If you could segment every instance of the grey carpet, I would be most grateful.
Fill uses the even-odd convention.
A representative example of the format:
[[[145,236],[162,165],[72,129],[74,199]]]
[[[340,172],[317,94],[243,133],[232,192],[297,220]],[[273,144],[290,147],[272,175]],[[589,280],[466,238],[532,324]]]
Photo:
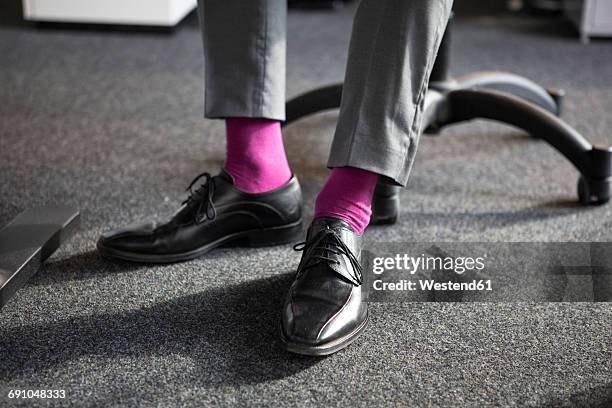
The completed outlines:
[[[0,225],[25,208],[59,201],[80,207],[83,223],[80,233],[57,252],[0,313],[0,406],[17,404],[5,398],[8,389],[62,388],[69,398],[61,401],[18,401],[22,404],[91,406],[148,405],[382,406],[391,404],[412,406],[557,405],[610,406],[612,402],[612,309],[609,304],[581,303],[530,304],[520,303],[374,303],[371,308],[372,322],[362,341],[325,360],[289,356],[279,345],[276,327],[279,305],[300,257],[286,246],[266,249],[221,249],[201,259],[178,265],[147,267],[101,260],[95,251],[95,240],[102,231],[131,221],[170,214],[181,200],[187,183],[197,172],[219,168],[224,150],[222,123],[203,119],[202,54],[196,19],[192,15],[172,33],[38,28],[4,16],[0,33]],[[370,242],[423,240],[550,241],[609,241],[612,237],[612,205],[586,209],[575,205],[576,170],[550,147],[512,128],[480,121],[445,130],[438,138],[423,138],[409,187],[403,191],[401,221],[394,227],[373,227],[368,234]],[[581,46],[572,28],[563,21],[492,14],[460,12],[454,35],[453,72],[459,74],[482,69],[506,69],[567,90],[565,118],[594,142],[612,144],[612,69],[612,42],[601,41]],[[352,8],[337,13],[294,11],[289,16],[288,94],[294,95],[317,86],[342,80]],[[331,112],[310,117],[285,129],[286,144],[291,164],[304,185],[307,215],[327,172],[324,166],[337,113]]]

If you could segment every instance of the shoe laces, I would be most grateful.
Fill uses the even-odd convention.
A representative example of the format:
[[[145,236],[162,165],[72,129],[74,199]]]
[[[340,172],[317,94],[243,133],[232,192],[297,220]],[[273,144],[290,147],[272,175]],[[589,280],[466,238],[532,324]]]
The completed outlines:
[[[311,260],[300,267],[297,272],[297,277],[301,276],[305,270],[323,262],[337,264],[341,263],[337,256],[345,256],[349,259],[352,269],[349,273],[351,282],[356,286],[360,286],[363,281],[363,271],[360,263],[352,252],[342,240],[337,232],[327,226],[321,230],[313,237],[308,241],[301,242],[293,246],[294,251],[304,251],[304,256]]]
[[[197,205],[197,208],[194,214],[194,221],[196,224],[200,224],[208,220],[212,220],[216,218],[216,210],[213,201],[213,197],[215,189],[215,185],[213,177],[208,172],[204,172],[195,177],[186,190],[189,194],[188,198],[182,202],[182,205]],[[193,189],[194,185],[202,178],[206,179],[197,189]]]

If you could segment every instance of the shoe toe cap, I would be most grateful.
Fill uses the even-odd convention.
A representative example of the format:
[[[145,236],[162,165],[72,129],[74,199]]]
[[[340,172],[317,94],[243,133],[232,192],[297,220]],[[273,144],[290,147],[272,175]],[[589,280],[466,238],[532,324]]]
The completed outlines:
[[[331,342],[355,331],[367,317],[367,302],[365,302],[361,288],[345,285],[332,293],[325,291],[311,291],[289,294],[284,305],[282,313],[282,328],[285,339],[294,343],[315,346]]]
[[[152,234],[157,225],[155,222],[142,222],[117,229],[108,231],[101,234],[98,241],[98,247],[117,249],[130,249],[139,242],[144,240]]]
[[[283,310],[282,322],[283,336],[289,341],[306,345],[315,346],[331,342],[353,331],[363,318],[363,306],[352,302],[341,307],[318,300],[306,300],[287,302]]]
[[[320,307],[315,307],[318,305],[305,301],[291,301],[286,303],[283,309],[282,320],[282,324],[283,334],[286,339],[290,341],[310,345],[316,345],[320,342],[319,335],[326,322],[327,313],[323,313]]]

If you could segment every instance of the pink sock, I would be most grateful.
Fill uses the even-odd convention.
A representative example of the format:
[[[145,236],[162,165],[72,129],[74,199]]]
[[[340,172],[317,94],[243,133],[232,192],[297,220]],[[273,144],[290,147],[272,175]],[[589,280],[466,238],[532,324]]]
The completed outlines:
[[[339,168],[334,168],[323,188],[319,193],[316,199],[315,208],[315,218],[325,216],[339,218],[347,222],[354,229],[356,233],[361,233],[367,226],[370,220],[371,212],[372,196],[377,182],[378,174],[357,168],[347,167],[341,167]]]
[[[227,153],[224,168],[234,179],[235,186],[240,190],[251,193],[258,193],[268,191],[281,186],[291,179],[292,174],[287,161],[283,144],[280,122],[276,120],[245,118],[226,118],[227,140]]]

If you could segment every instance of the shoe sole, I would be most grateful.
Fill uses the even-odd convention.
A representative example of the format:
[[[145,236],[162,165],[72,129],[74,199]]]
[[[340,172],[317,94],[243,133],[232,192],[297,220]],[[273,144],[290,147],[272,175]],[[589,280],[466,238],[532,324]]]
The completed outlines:
[[[297,354],[311,356],[324,356],[333,354],[347,347],[362,335],[369,321],[369,315],[367,315],[363,322],[356,329],[340,338],[327,343],[316,346],[307,345],[299,343],[292,342],[287,339],[283,332],[282,323],[280,325],[281,339],[287,351]]]
[[[102,242],[97,242],[97,248],[100,254],[104,257],[142,263],[173,263],[191,260],[204,255],[214,249],[231,243],[249,247],[259,247],[280,245],[298,241],[303,237],[302,220],[296,222],[277,227],[244,231],[228,235],[196,249],[181,253],[160,255],[156,254],[145,254],[120,250],[104,246]]]

